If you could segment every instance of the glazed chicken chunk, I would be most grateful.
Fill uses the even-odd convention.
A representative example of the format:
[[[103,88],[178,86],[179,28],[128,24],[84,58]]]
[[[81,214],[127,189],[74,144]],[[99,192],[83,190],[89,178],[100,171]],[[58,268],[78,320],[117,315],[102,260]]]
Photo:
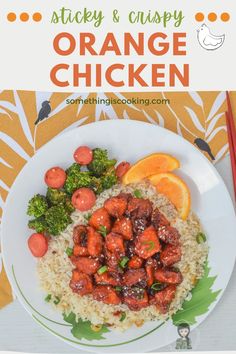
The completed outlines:
[[[153,203],[146,198],[137,198],[128,193],[121,193],[116,196],[107,199],[103,206],[93,212],[87,225],[76,225],[73,232],[73,239],[74,243],[73,254],[70,258],[75,268],[72,273],[70,284],[71,290],[81,296],[92,295],[94,300],[110,305],[124,304],[133,312],[154,304],[161,313],[166,313],[175,296],[177,287],[182,281],[182,274],[176,267],[182,256],[179,232],[170,223],[158,208],[153,208]]]

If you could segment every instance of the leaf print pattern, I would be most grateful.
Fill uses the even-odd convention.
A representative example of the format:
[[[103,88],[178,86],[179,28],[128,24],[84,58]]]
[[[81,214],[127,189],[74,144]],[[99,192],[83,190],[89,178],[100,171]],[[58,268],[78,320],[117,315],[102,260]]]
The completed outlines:
[[[201,132],[205,132],[205,130],[201,124],[196,114],[191,108],[187,107],[185,107],[185,108],[189,114],[189,116],[190,116],[193,123],[197,129]]]
[[[197,322],[197,317],[202,315],[208,311],[210,306],[215,302],[218,296],[221,291],[221,289],[214,291],[212,287],[216,279],[216,276],[209,276],[210,270],[208,264],[206,264],[205,269],[204,275],[198,282],[191,292],[191,299],[186,299],[182,305],[182,309],[178,310],[172,317],[173,324],[177,326],[181,323],[188,323],[190,326]]]
[[[228,150],[229,149],[229,145],[228,143],[224,145],[217,154],[215,158],[217,159],[215,160],[220,160],[225,154]]]
[[[203,102],[200,95],[196,92],[189,92],[189,94],[195,103],[200,106],[203,107]]]
[[[209,121],[213,118],[225,101],[226,100],[226,96],[225,92],[220,92],[216,98],[213,104],[209,114],[206,121],[208,122]]]
[[[163,116],[157,111],[155,109],[156,116],[157,114],[158,122],[159,126],[164,127],[165,125]]]
[[[224,131],[226,132],[226,126],[219,126],[221,127],[217,127],[210,135],[210,137],[209,135],[206,140],[209,144],[213,139],[219,132]]]
[[[0,157],[0,163],[1,163],[7,167],[12,168],[12,166],[7,163],[4,159]]]
[[[12,121],[12,117],[10,115],[5,109],[1,108],[0,109],[0,114],[4,114],[7,115]]]
[[[169,129],[193,143],[196,138],[201,138],[209,144],[216,163],[228,153],[227,133],[225,121],[226,101],[225,92],[174,92],[132,93],[126,92],[118,93],[61,93],[6,90],[0,92],[0,218],[7,195],[15,179],[24,165],[40,147],[56,136],[84,124],[106,119],[129,119],[147,122]],[[50,116],[35,127],[35,123],[43,101],[50,101],[51,111]],[[66,99],[80,99],[103,100],[102,104],[86,104],[81,102],[77,104],[67,104]],[[130,100],[129,102],[120,104],[107,104],[110,99]],[[0,307],[13,300],[11,293],[7,291],[8,296]],[[2,266],[1,277],[5,279],[5,289],[10,289]],[[166,98],[166,104],[152,104],[154,99],[161,101]],[[231,92],[232,103],[236,103],[236,92]],[[0,288],[0,299],[2,293]]]
[[[4,142],[18,154],[27,161],[30,157],[22,147],[13,139],[9,136],[4,133],[1,133],[0,131],[0,137],[2,140]]]
[[[208,137],[212,132],[220,118],[225,114],[223,113],[219,113],[221,114],[217,114],[213,119],[212,118],[206,130],[206,137]]]
[[[34,143],[33,140],[29,125],[28,124],[27,117],[26,117],[24,109],[18,95],[17,91],[14,91],[14,95],[16,111],[18,115],[22,128],[27,138],[29,143],[33,146]]]

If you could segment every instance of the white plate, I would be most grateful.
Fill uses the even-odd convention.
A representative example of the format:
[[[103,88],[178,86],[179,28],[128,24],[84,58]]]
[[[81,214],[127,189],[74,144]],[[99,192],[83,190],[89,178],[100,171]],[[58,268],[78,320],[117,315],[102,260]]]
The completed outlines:
[[[71,131],[54,139],[38,151],[36,155],[28,162],[17,178],[8,196],[4,212],[2,224],[2,244],[4,261],[7,273],[16,294],[25,308],[34,318],[51,332],[77,348],[97,352],[147,352],[164,346],[174,341],[178,337],[176,328],[170,320],[164,324],[160,322],[150,322],[139,328],[132,328],[123,333],[112,331],[104,334],[104,339],[90,341],[82,339],[78,340],[71,335],[69,326],[65,326],[61,314],[53,310],[44,300],[45,295],[39,287],[36,271],[36,261],[30,253],[27,247],[27,242],[30,232],[27,226],[28,219],[26,212],[28,200],[36,193],[45,193],[46,188],[43,182],[44,173],[49,168],[56,165],[66,168],[73,162],[73,152],[80,145],[88,145],[92,147],[100,147],[108,149],[111,155],[121,161],[126,160],[132,163],[143,156],[155,152],[166,152],[177,157],[181,163],[181,168],[177,173],[185,179],[191,189],[192,201],[192,208],[199,216],[207,235],[210,248],[208,262],[211,269],[210,274],[216,277],[211,291],[217,291],[221,289],[216,301],[211,304],[207,312],[197,317],[197,322],[193,325],[192,329],[198,325],[207,317],[221,297],[229,281],[235,260],[236,240],[235,234],[236,224],[233,206],[227,190],[220,176],[208,160],[191,144],[179,136],[157,126],[142,122],[121,120],[112,120],[86,125]]]

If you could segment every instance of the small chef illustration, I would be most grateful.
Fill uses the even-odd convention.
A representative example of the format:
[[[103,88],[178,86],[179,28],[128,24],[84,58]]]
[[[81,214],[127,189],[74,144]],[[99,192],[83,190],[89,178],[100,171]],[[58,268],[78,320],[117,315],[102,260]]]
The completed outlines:
[[[191,343],[191,339],[189,337],[190,332],[190,328],[189,324],[185,323],[181,323],[180,325],[179,323],[177,330],[180,337],[176,341],[176,345],[175,349],[185,350],[190,349],[192,349]]]

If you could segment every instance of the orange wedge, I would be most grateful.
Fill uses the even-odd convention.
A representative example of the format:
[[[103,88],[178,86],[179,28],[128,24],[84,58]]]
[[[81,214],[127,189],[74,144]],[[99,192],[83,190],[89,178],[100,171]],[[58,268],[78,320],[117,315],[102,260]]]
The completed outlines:
[[[159,173],[168,172],[172,171],[180,167],[180,164],[178,160],[172,156],[164,153],[155,153],[150,155],[149,155],[139,161],[133,165],[131,167],[124,176],[122,180],[123,184],[127,184],[137,182],[151,175]]]
[[[185,182],[179,177],[171,173],[161,173],[157,174],[147,177],[150,181],[156,188],[158,192],[163,194],[171,201],[178,211],[182,219],[185,220],[188,216],[190,210],[191,204],[191,199],[190,192]]]

